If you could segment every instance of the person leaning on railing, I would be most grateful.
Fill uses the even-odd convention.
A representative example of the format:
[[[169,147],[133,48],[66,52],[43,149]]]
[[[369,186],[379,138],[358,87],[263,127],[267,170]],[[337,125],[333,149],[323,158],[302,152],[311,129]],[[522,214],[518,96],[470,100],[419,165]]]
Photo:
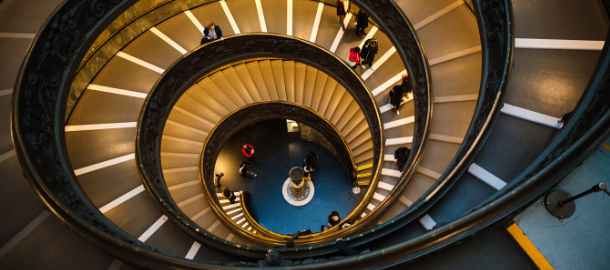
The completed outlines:
[[[220,39],[221,41],[224,40],[222,32],[220,27],[215,24],[214,22],[210,21],[206,27],[204,28],[203,35],[204,35],[202,39],[200,44],[205,44],[203,43],[211,42],[215,40]]]

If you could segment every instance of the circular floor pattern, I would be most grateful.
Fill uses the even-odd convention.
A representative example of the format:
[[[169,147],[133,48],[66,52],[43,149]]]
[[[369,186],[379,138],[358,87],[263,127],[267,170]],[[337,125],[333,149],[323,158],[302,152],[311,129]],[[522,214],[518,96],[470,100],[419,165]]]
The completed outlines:
[[[282,188],[282,192],[283,196],[287,202],[294,206],[301,206],[305,205],[311,201],[314,195],[315,189],[312,181],[306,181],[305,183],[306,187],[306,191],[303,195],[298,197],[294,196],[291,192],[291,181],[289,177],[284,183]]]

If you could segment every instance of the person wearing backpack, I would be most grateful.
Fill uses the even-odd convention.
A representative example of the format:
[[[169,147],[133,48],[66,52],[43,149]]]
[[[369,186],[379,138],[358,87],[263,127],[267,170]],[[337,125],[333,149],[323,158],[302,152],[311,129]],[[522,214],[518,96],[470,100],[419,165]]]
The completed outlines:
[[[348,58],[346,62],[352,69],[354,69],[359,65],[361,60],[360,56],[361,56],[359,47],[355,47],[350,49],[350,53]]]
[[[378,44],[376,39],[372,38],[371,38],[364,43],[363,48],[361,53],[362,59],[364,59],[362,65],[367,64],[370,69],[372,69],[373,63],[375,56],[378,52]]]

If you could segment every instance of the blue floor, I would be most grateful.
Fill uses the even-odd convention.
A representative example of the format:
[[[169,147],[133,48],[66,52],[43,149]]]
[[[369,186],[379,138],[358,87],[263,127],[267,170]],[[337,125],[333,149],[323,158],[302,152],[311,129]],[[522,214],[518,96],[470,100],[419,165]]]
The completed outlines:
[[[270,230],[282,234],[292,234],[300,230],[309,229],[313,232],[319,232],[321,225],[326,224],[328,216],[332,211],[338,211],[343,219],[358,205],[366,191],[362,192],[358,195],[352,194],[349,180],[339,160],[326,149],[318,144],[298,139],[289,139],[286,130],[286,120],[267,120],[245,128],[237,133],[223,146],[215,168],[217,173],[222,172],[226,175],[221,180],[221,190],[227,187],[232,191],[244,190],[250,192],[250,205],[249,210],[252,215],[261,225]],[[288,177],[288,172],[292,167],[302,165],[304,158],[310,150],[318,154],[317,169],[312,175],[315,191],[314,197],[307,205],[298,207],[290,205],[284,198],[281,192],[282,186]],[[241,153],[241,146],[246,142],[256,147],[253,162],[248,168],[259,175],[250,179],[239,176],[237,170],[240,162],[246,160],[245,156]]]

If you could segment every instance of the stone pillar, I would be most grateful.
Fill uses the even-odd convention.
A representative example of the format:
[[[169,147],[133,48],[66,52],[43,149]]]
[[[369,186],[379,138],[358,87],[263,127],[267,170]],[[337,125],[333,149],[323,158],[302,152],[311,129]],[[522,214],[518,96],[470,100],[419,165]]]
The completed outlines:
[[[303,196],[306,190],[305,180],[303,179],[304,173],[303,169],[299,167],[294,167],[290,170],[289,174],[291,182],[291,192],[293,196],[298,197]]]

